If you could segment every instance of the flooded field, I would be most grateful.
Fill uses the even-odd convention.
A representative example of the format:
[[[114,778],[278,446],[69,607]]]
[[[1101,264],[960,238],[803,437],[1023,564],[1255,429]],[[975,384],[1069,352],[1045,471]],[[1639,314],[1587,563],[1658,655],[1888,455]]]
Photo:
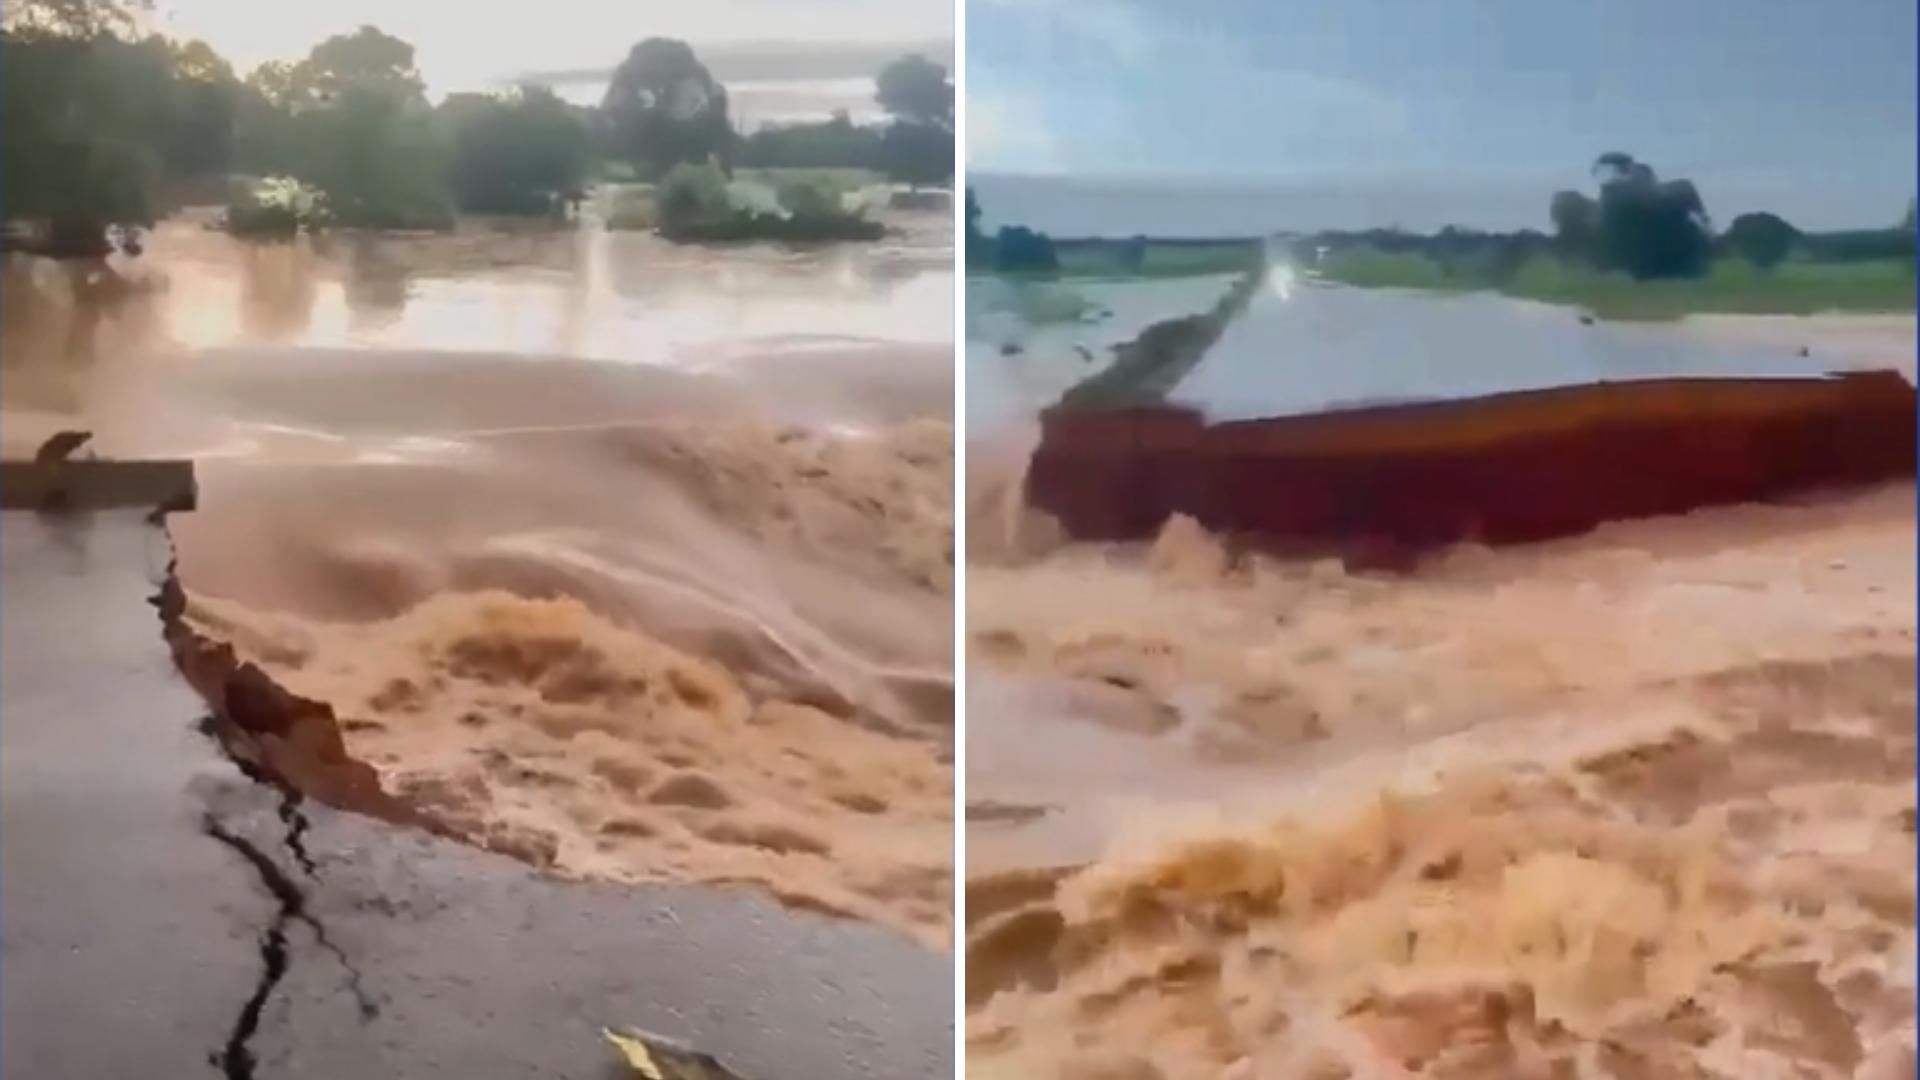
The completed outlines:
[[[6,452],[19,456],[62,427],[90,430],[100,456],[190,455],[199,461],[201,508],[171,520],[192,622],[296,691],[335,706],[351,753],[378,768],[383,784],[461,835],[569,875],[743,883],[804,906],[870,919],[944,948],[950,920],[952,224],[944,215],[904,215],[882,243],[815,250],[675,247],[643,233],[466,226],[449,236],[335,235],[288,245],[246,245],[188,220],[163,224],[140,257],[87,267],[10,257],[4,274]]]

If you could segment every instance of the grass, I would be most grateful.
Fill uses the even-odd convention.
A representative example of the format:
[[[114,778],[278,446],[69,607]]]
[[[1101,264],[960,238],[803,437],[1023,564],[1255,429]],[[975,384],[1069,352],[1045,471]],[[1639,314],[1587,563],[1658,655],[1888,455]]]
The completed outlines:
[[[1171,243],[1148,241],[1141,252],[1138,265],[1133,265],[1129,256],[1130,242],[1110,240],[1067,240],[1055,242],[1061,276],[1080,278],[1110,278],[1175,277],[1241,273],[1253,267],[1264,257],[1260,244],[1246,241],[1196,242]]]
[[[1081,322],[1098,307],[1068,284],[1053,280],[1014,277],[1001,279],[1006,288],[990,293],[990,310],[1010,312],[1023,323],[1033,327]]]
[[[1435,260],[1416,253],[1389,253],[1366,247],[1332,254],[1315,269],[1326,280],[1362,287],[1387,287],[1447,291],[1495,291],[1517,298],[1585,308],[1601,318],[1640,321],[1666,320],[1706,313],[1802,315],[1823,312],[1914,312],[1916,273],[1912,261],[1893,259],[1852,262],[1790,260],[1767,272],[1739,259],[1717,259],[1703,277],[1644,282],[1579,266],[1548,256],[1532,257],[1505,280],[1452,271]]]

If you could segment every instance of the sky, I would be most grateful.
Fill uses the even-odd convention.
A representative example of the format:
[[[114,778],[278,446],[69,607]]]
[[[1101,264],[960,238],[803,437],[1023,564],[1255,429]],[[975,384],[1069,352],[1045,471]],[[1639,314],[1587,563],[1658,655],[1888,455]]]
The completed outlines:
[[[615,66],[632,44],[650,35],[685,38],[696,47],[772,43],[804,54],[810,46],[951,40],[954,33],[953,0],[545,0],[533,5],[471,0],[333,0],[301,4],[248,0],[155,0],[156,17],[168,33],[204,39],[243,72],[268,59],[297,59],[322,39],[369,23],[416,46],[416,61],[431,93],[486,88],[524,73]],[[835,75],[811,70],[811,78]]]
[[[1335,183],[1347,178],[1549,188],[1582,186],[1596,154],[1618,149],[1700,184],[1712,211],[1716,189],[1738,203],[1771,202],[1787,216],[1868,223],[1898,219],[1915,187],[1916,3],[1905,0],[970,0],[967,17],[966,150],[969,172]]]

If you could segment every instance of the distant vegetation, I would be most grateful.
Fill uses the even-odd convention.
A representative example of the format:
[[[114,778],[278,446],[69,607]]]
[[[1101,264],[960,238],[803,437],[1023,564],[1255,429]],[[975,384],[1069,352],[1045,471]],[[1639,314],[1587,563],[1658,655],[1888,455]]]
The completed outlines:
[[[1545,208],[1552,231],[1489,232],[1451,227],[1426,235],[1393,230],[1331,231],[1290,238],[1293,260],[1325,280],[1358,286],[1446,290],[1491,290],[1522,298],[1583,307],[1605,318],[1658,319],[1700,312],[1804,314],[1823,310],[1912,311],[1915,305],[1915,222],[1912,202],[1898,226],[1822,233],[1802,231],[1774,213],[1742,213],[1716,234],[1703,196],[1690,180],[1660,178],[1652,166],[1617,151],[1595,160],[1596,194],[1567,190],[1552,195]],[[1012,275],[1128,276],[1232,272],[1264,256],[1259,243],[1155,240],[1057,240],[1015,225],[988,236],[979,226],[980,209],[969,191],[965,257],[971,269]]]
[[[1262,263],[1262,244],[1248,240],[1181,240],[1148,238],[1059,240],[1025,226],[1003,226],[990,236],[980,228],[981,209],[971,189],[966,194],[965,258],[970,270],[1012,276],[1089,278],[1190,276],[1198,274],[1243,273]]]
[[[1739,215],[1717,234],[1701,194],[1689,180],[1661,180],[1651,166],[1616,151],[1595,160],[1598,197],[1565,190],[1551,197],[1548,217],[1554,232],[1491,233],[1451,228],[1429,236],[1390,231],[1320,234],[1298,240],[1295,256],[1326,279],[1361,286],[1498,291],[1517,297],[1584,307],[1605,318],[1659,319],[1700,312],[1802,314],[1826,310],[1913,311],[1916,239],[1911,204],[1902,223],[1885,228],[1821,233],[1804,232],[1774,213],[1756,212]]]
[[[427,101],[411,45],[371,27],[329,38],[295,61],[266,63],[243,76],[206,44],[142,33],[143,0],[12,0],[0,22],[0,215],[10,235],[49,255],[98,256],[130,226],[148,226],[193,192],[230,191],[227,224],[236,232],[273,237],[328,225],[388,229],[449,228],[457,214],[564,215],[575,211],[596,175],[661,184],[679,168],[714,169],[725,187],[736,166],[825,168],[917,186],[945,183],[953,171],[953,89],[944,67],[917,56],[900,58],[876,75],[875,97],[890,119],[875,126],[854,125],[846,116],[741,135],[729,115],[727,94],[684,42],[652,37],[635,45],[616,69],[600,107],[578,108],[539,86]],[[880,231],[842,189],[827,194],[816,176],[806,186],[778,185],[770,201],[751,190],[733,193],[726,220],[655,215],[662,230],[678,237],[813,239],[869,237]]]

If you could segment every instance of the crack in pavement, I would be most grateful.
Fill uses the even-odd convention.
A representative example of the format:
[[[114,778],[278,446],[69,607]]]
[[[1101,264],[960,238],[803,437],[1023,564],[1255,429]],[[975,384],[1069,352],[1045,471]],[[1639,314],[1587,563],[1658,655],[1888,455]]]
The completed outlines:
[[[204,813],[201,826],[206,835],[237,853],[252,867],[258,880],[279,905],[273,919],[261,934],[259,946],[263,969],[254,990],[240,1012],[224,1046],[209,1056],[229,1080],[254,1080],[257,1061],[250,1044],[259,1027],[261,1013],[272,992],[292,967],[288,936],[289,925],[297,921],[310,929],[319,945],[339,962],[346,974],[346,983],[363,1023],[378,1017],[379,1005],[365,992],[360,972],[349,961],[343,949],[330,938],[323,923],[307,909],[307,892],[255,843],[228,827],[215,812]],[[304,835],[309,825],[297,794],[280,789],[282,800],[278,815],[286,829],[281,838],[309,881],[315,876],[315,864],[304,846]]]
[[[242,857],[279,907],[259,938],[262,974],[241,1010],[225,1044],[208,1056],[229,1080],[253,1080],[257,1063],[251,1044],[267,1000],[293,966],[288,931],[291,923],[300,922],[310,929],[317,944],[339,963],[363,1024],[379,1016],[379,1006],[365,989],[361,973],[328,933],[323,923],[307,909],[308,892],[278,862],[252,841],[229,827],[211,808],[202,815],[202,832]],[[311,823],[302,808],[304,795],[239,754],[220,734],[218,717],[208,714],[197,727],[247,779],[278,794],[277,816],[283,827],[281,841],[308,882],[317,880],[319,868],[304,842]],[[162,585],[149,602],[160,614],[163,630],[185,605],[177,578],[177,553],[169,557]],[[149,522],[163,528],[167,506],[150,515]]]
[[[300,893],[269,858],[249,841],[228,829],[213,813],[207,812],[202,823],[206,834],[236,852],[251,865],[262,882],[280,903],[280,908],[260,939],[263,970],[253,992],[244,1005],[224,1046],[209,1057],[229,1080],[253,1080],[257,1061],[249,1043],[259,1027],[260,1015],[267,999],[289,968],[287,922],[305,901]]]

